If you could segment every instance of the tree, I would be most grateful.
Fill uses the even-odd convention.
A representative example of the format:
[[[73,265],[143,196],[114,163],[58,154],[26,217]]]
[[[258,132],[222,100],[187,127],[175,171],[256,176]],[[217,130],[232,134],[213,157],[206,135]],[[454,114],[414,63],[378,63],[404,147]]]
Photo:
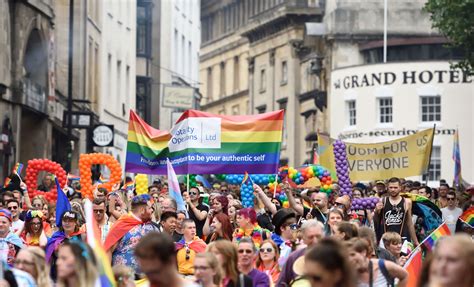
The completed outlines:
[[[425,5],[425,10],[431,14],[430,18],[432,22],[432,27],[437,29],[446,37],[451,41],[450,46],[454,48],[460,48],[464,53],[464,59],[457,63],[454,67],[459,68],[470,74],[474,74],[474,0],[428,0]]]

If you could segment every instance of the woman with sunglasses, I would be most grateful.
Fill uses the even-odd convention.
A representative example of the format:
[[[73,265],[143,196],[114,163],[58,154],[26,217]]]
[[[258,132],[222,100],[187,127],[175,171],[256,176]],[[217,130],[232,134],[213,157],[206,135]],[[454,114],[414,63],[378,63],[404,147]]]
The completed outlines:
[[[45,259],[45,253],[43,249],[35,246],[31,246],[20,250],[14,262],[14,267],[30,274],[38,287],[48,287],[52,286],[51,281],[49,277],[49,266],[47,266]]]
[[[25,222],[23,230],[20,233],[20,237],[27,246],[38,246],[44,248],[46,245],[48,240],[43,229],[43,215],[41,211],[33,210],[34,211],[29,210],[31,211],[27,211],[25,218]]]
[[[258,270],[267,274],[268,275],[273,287],[277,282],[281,271],[278,264],[279,256],[279,251],[277,245],[271,240],[264,240],[259,250],[259,255],[256,262],[256,266]]]
[[[51,269],[51,276],[54,281],[56,278],[56,265],[58,257],[57,251],[60,246],[69,240],[73,240],[82,241],[82,232],[79,225],[79,214],[73,211],[66,211],[61,218],[61,225],[58,231],[56,231],[48,241],[45,248],[46,256],[46,261],[50,263]]]
[[[222,287],[253,287],[252,280],[249,276],[240,273],[238,269],[238,258],[237,249],[235,245],[231,242],[226,240],[218,240],[210,243],[206,248],[206,252],[210,252],[214,254],[218,261],[219,265],[223,267],[222,274]]]
[[[232,241],[232,237],[233,229],[228,216],[224,213],[220,213],[215,215],[211,224],[211,229],[212,233],[207,237],[206,242],[207,244],[214,241],[219,240],[227,240]]]
[[[194,262],[195,278],[198,283],[203,287],[217,287],[221,286],[222,271],[219,265],[219,263],[215,255],[209,252],[201,253],[196,255]]]

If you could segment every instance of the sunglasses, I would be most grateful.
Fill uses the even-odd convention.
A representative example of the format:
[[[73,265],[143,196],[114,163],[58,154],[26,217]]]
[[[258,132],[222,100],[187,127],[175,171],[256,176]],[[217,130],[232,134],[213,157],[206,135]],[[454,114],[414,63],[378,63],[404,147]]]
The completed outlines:
[[[93,210],[93,212],[98,214],[102,214],[106,211],[102,210]]]
[[[260,253],[266,253],[264,252],[270,253],[274,251],[274,249],[272,248],[260,248]]]
[[[221,192],[227,192],[229,190],[227,189],[221,189]]]
[[[190,250],[188,245],[186,245],[186,253],[185,260],[189,260],[190,258]]]
[[[252,250],[248,249],[239,249],[238,252],[240,254],[245,254],[243,253],[248,254],[252,254],[253,252]]]
[[[191,192],[190,190],[189,195],[196,195],[199,193],[192,191]]]
[[[16,210],[19,208],[16,206],[11,206],[13,207],[8,207],[8,210]]]
[[[448,197],[447,200],[450,201],[454,201],[457,199]]]
[[[298,224],[294,223],[295,224],[290,224],[289,226],[291,230],[297,230],[298,228]]]

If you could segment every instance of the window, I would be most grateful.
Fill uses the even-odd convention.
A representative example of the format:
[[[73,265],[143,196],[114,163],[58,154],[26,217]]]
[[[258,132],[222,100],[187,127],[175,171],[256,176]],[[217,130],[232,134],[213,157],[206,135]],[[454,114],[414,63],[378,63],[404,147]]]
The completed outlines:
[[[116,85],[117,83],[116,95],[118,96],[117,107],[115,110],[115,112],[119,111],[120,109],[120,105],[122,104],[123,100],[122,93],[123,95],[122,82],[123,84],[122,77],[122,61],[118,60],[117,62],[116,77]]]
[[[441,177],[441,147],[439,146],[433,146],[432,149],[431,157],[429,166],[428,170],[423,176],[423,181],[439,181]]]
[[[356,101],[354,100],[348,100],[350,101],[346,101],[346,108],[347,112],[348,126],[355,126],[356,124]]]
[[[260,93],[261,93],[265,92],[266,88],[266,72],[264,68],[262,68],[260,72]]]
[[[281,85],[283,85],[287,84],[288,76],[288,70],[287,61],[282,61],[281,66]]]
[[[220,65],[220,96],[223,97],[225,96],[226,86],[225,68],[225,62],[221,62]]]
[[[151,121],[150,120],[150,107],[149,103],[150,95],[149,83],[148,79],[139,77],[137,77],[136,88],[136,110],[138,115],[147,122]]]
[[[257,107],[256,108],[256,109],[259,114],[265,113],[266,111],[266,106],[265,104]]]
[[[151,21],[151,17],[150,10],[148,6],[137,6],[137,25],[136,46],[137,44],[136,51],[137,55],[150,56],[151,48],[150,41]]]
[[[420,97],[421,103],[421,121],[424,122],[437,122],[441,121],[441,97],[439,96],[422,96]]]
[[[388,123],[392,123],[393,119],[392,118],[392,98],[380,98],[378,99],[379,105],[379,123],[384,124]]]
[[[232,115],[240,115],[240,107],[237,103],[237,105],[233,105],[231,109],[232,113]]]

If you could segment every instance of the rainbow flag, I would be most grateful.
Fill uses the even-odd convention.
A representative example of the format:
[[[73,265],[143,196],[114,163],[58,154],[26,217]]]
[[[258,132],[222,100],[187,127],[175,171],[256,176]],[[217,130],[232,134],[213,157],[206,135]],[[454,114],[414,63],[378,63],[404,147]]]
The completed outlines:
[[[465,211],[462,214],[459,218],[461,220],[467,224],[468,224],[472,227],[474,227],[474,206],[472,206]]]
[[[129,181],[131,182],[126,182],[121,188],[121,189],[128,190],[132,190],[134,188],[135,184],[133,181]]]
[[[116,282],[113,273],[111,265],[108,257],[101,242],[99,235],[99,228],[93,216],[92,204],[90,200],[86,198],[86,201],[84,205],[86,221],[87,238],[87,242],[90,246],[94,252],[96,258],[99,275],[99,283],[94,286],[109,287],[116,286]]]
[[[410,257],[406,262],[404,266],[404,268],[408,273],[408,282],[406,286],[409,287],[417,287],[418,285],[418,279],[419,279],[422,267],[422,253],[420,249],[418,248],[412,253]]]
[[[452,159],[453,159],[455,164],[454,175],[454,184],[455,186],[459,186],[462,184],[461,165],[460,151],[459,142],[459,132],[457,129],[454,134],[453,146],[453,150]]]
[[[20,177],[22,170],[24,165],[23,164],[18,162],[18,164],[17,162],[12,170],[12,174],[17,176]],[[4,181],[4,187],[6,187],[10,184],[11,180],[11,178],[10,177],[6,177]]]
[[[451,235],[451,233],[446,223],[444,222],[426,238],[423,241],[420,245],[424,246],[427,251],[431,251],[438,240],[440,237]]]
[[[100,184],[107,183],[109,180],[103,177],[103,175],[101,174],[98,181],[96,181]]]
[[[246,171],[253,174],[274,174],[278,168],[284,116],[284,110],[249,116],[234,116],[216,115],[194,110],[187,110],[180,118],[170,132],[157,130],[148,125],[133,112],[130,112],[130,116],[126,163],[126,172],[153,174],[167,174],[166,159],[169,158],[177,174],[242,174]]]
[[[67,177],[68,180],[71,181],[79,181],[80,179],[80,177],[76,175],[70,174],[68,174]]]

